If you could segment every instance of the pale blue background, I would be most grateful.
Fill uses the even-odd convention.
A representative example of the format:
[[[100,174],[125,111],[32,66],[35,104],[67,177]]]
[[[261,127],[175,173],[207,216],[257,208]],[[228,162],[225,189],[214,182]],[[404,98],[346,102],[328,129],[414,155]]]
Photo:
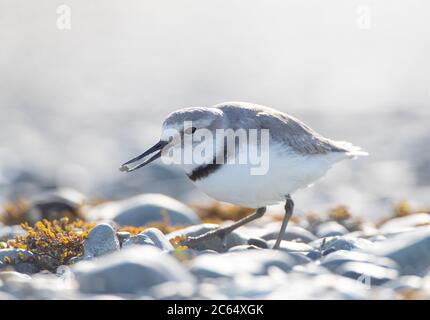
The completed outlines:
[[[156,141],[163,116],[179,107],[209,105],[228,100],[240,100],[269,105],[296,116],[324,135],[335,139],[348,140],[367,149],[372,155],[366,159],[341,164],[313,188],[298,193],[295,197],[298,208],[302,210],[326,208],[341,203],[349,205],[354,213],[375,216],[385,214],[395,202],[406,198],[418,205],[429,205],[430,173],[429,130],[430,37],[429,2],[413,0],[335,1],[236,0],[126,1],[97,0],[47,1],[0,0],[0,200],[31,193],[41,186],[71,186],[92,196],[120,198],[140,192],[161,191],[187,202],[202,197],[182,175],[156,166],[130,176],[116,170],[118,166]],[[69,4],[72,10],[72,30],[60,31],[56,26],[58,4]],[[367,4],[371,11],[371,30],[357,29],[357,8]]]

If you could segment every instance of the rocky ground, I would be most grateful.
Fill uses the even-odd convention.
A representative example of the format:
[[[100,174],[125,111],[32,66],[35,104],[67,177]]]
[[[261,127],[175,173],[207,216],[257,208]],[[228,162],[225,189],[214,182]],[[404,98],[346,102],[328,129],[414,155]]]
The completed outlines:
[[[224,239],[214,239],[191,249],[180,244],[188,236],[195,236],[249,214],[249,210],[216,204],[205,207],[189,206],[160,194],[147,194],[119,201],[87,201],[79,194],[70,190],[41,193],[38,197],[5,206],[2,210],[0,229],[0,299],[253,299],[430,299],[430,214],[425,210],[413,210],[404,203],[397,206],[391,216],[377,223],[363,221],[351,215],[346,208],[340,206],[325,213],[310,213],[294,218],[288,227],[280,250],[271,250],[283,217],[277,212],[269,212],[259,221],[240,228]]]

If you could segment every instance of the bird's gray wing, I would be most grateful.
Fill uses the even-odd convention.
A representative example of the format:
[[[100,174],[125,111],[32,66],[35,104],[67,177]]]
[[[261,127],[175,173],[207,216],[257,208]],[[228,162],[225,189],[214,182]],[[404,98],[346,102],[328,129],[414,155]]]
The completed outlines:
[[[269,129],[271,141],[286,145],[298,153],[305,155],[325,154],[331,152],[349,152],[349,144],[335,141],[325,138],[299,120],[291,116],[277,110],[267,107],[250,103],[240,102],[227,102],[214,106],[218,109],[225,113],[229,120],[229,127],[233,129]]]
[[[336,144],[336,142],[322,136],[296,118],[280,112],[273,112],[261,111],[256,113],[256,120],[261,128],[270,128],[270,135],[273,140],[282,144],[285,144],[292,148],[295,152],[306,155],[311,154],[325,154],[331,152],[346,152],[347,150]]]

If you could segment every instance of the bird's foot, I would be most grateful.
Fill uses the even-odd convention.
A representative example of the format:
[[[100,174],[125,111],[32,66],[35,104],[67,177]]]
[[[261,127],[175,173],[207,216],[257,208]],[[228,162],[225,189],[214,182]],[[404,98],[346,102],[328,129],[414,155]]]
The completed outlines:
[[[218,238],[221,240],[225,240],[225,236],[227,235],[228,231],[226,228],[218,228],[213,230],[212,230],[205,233],[201,235],[194,237],[189,237],[183,241],[181,243],[186,246],[190,247],[196,244],[198,244],[202,242],[216,238]]]
[[[273,246],[272,249],[275,250],[279,250],[280,248],[280,242],[276,242]]]

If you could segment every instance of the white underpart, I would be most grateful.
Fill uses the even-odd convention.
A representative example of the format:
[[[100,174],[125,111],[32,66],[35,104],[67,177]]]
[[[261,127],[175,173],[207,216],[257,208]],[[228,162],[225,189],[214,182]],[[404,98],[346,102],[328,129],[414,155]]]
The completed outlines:
[[[336,152],[325,154],[303,156],[278,145],[270,147],[269,169],[266,175],[251,175],[251,168],[256,167],[249,164],[230,164],[224,165],[219,169],[205,178],[195,181],[198,188],[213,198],[220,201],[227,202],[245,207],[256,208],[278,203],[285,200],[285,196],[310,185],[325,175],[333,164],[349,157],[346,153]]]

